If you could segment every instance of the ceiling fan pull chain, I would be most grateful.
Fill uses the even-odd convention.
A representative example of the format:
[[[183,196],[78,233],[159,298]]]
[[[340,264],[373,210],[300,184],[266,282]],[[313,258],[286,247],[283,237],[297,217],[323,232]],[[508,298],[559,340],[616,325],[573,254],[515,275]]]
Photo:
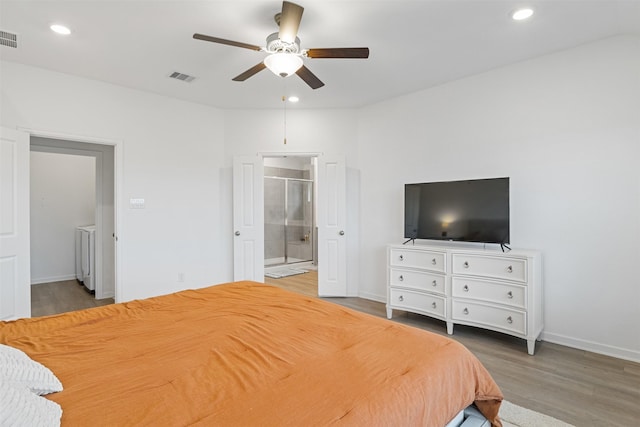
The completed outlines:
[[[284,95],[282,95],[282,101],[284,104],[284,120],[283,127],[284,141],[284,145],[288,144],[287,143],[287,132],[286,119],[287,115],[286,100],[286,96]]]

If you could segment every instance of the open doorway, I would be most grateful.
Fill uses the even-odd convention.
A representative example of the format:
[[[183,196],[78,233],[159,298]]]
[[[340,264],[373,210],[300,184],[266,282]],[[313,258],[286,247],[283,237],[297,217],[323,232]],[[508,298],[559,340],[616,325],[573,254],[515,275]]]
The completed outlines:
[[[263,158],[264,172],[264,254],[265,282],[312,296],[318,296],[318,279],[317,264],[318,260],[316,194],[317,161],[315,157],[289,156],[285,157],[267,157]]]
[[[30,142],[31,206],[30,211],[31,233],[31,310],[33,316],[53,314],[109,304],[115,302],[115,214],[114,210],[115,194],[115,162],[113,146],[32,136]],[[88,246],[78,244],[79,229],[92,229],[90,252],[92,262],[88,265],[79,253],[89,256]],[[83,265],[82,274],[78,276],[79,264]]]
[[[247,280],[264,281],[265,272],[264,261],[265,257],[264,244],[264,157],[313,157],[317,163],[316,196],[316,208],[318,276],[318,296],[348,296],[347,277],[347,234],[345,230],[347,217],[346,206],[346,171],[344,157],[340,155],[310,154],[291,154],[259,153],[255,156],[238,156],[233,158],[233,219],[234,281]]]

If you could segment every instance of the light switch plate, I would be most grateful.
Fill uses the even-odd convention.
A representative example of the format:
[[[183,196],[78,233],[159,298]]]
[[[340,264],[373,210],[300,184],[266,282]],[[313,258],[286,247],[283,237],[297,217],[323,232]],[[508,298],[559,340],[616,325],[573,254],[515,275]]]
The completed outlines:
[[[130,208],[133,209],[144,209],[145,207],[145,199],[143,198],[130,198]]]

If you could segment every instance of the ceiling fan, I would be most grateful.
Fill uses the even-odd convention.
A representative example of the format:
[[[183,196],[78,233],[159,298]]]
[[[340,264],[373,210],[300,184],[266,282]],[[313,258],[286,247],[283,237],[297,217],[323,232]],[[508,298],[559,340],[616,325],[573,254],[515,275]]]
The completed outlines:
[[[365,47],[357,48],[328,48],[300,49],[300,41],[297,35],[304,8],[296,4],[287,1],[283,1],[281,12],[275,15],[274,19],[279,26],[279,31],[268,36],[266,40],[266,47],[228,40],[196,33],[192,37],[196,39],[269,53],[265,59],[232,79],[234,81],[244,81],[266,68],[270,69],[274,74],[285,77],[295,73],[313,89],[321,88],[325,84],[309,70],[303,63],[303,58],[369,58],[369,49]]]

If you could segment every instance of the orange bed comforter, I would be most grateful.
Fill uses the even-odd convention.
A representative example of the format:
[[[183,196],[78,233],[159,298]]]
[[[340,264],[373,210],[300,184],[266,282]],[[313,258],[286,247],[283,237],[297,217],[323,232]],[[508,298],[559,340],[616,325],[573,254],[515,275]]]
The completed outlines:
[[[320,426],[336,424],[366,426],[442,426],[473,401],[494,425],[501,425],[497,415],[502,395],[498,387],[478,360],[460,344],[448,338],[364,314],[330,303],[254,282],[237,282],[137,301],[51,316],[0,323],[0,342],[19,348],[52,370],[62,382],[64,391],[46,396],[62,405],[62,426],[183,425],[253,426]]]

